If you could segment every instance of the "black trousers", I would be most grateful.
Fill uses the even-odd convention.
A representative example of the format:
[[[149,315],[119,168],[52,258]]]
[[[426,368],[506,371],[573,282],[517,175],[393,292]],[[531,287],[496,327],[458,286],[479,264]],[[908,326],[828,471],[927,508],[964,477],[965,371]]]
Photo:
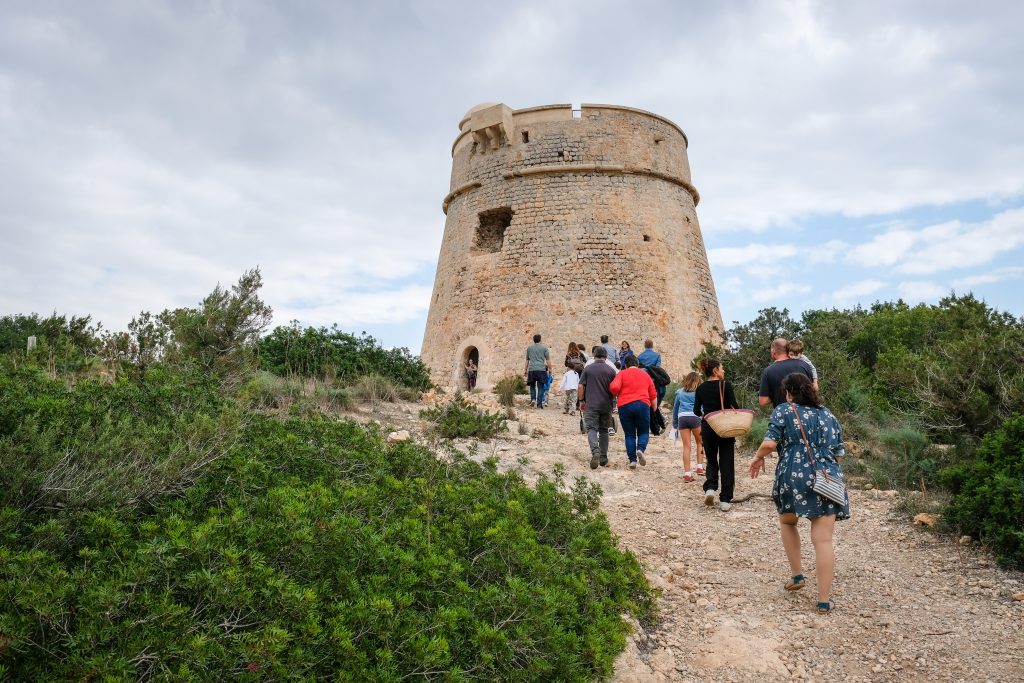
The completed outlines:
[[[735,480],[735,438],[722,438],[710,427],[706,421],[701,420],[701,434],[707,463],[706,472],[706,480],[703,485],[703,491],[719,490],[719,501],[731,502],[734,496]],[[719,481],[721,477],[721,488],[719,489]]]

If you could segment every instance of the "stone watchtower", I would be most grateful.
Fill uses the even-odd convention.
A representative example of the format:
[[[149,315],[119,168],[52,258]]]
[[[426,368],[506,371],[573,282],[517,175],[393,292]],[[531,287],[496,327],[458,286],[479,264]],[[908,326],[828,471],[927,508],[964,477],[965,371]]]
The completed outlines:
[[[585,343],[587,355],[603,333],[616,345],[627,339],[638,354],[646,337],[653,338],[670,374],[679,379],[706,341],[720,341],[723,326],[695,208],[700,196],[691,183],[685,134],[676,124],[655,114],[621,106],[583,104],[579,111],[566,104],[514,110],[503,104],[482,104],[471,109],[459,124],[460,132],[452,147],[451,191],[442,203],[447,217],[421,355],[438,384],[465,387],[464,364],[471,356],[479,366],[478,386],[488,388],[504,376],[523,371],[525,349],[535,332],[542,335],[559,375],[569,341]]]

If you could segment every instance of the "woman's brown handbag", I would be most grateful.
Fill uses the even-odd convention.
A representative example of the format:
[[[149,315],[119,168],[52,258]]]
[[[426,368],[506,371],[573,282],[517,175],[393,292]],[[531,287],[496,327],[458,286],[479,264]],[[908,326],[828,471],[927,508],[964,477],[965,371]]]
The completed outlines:
[[[745,435],[751,430],[755,411],[747,409],[737,409],[725,408],[724,397],[724,380],[719,380],[720,392],[720,404],[723,409],[706,414],[704,418],[719,437],[724,438],[731,438]]]

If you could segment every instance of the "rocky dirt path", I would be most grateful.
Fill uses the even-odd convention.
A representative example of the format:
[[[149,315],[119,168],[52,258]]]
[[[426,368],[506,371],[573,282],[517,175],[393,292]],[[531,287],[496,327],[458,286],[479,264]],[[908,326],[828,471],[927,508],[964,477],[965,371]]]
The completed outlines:
[[[836,607],[830,616],[815,613],[814,565],[807,522],[801,523],[807,589],[793,594],[781,590],[789,571],[778,535],[774,504],[767,498],[753,498],[724,513],[704,506],[700,481],[684,484],[678,446],[665,437],[655,437],[647,452],[648,466],[629,471],[621,436],[612,438],[611,467],[591,471],[585,438],[578,433],[578,420],[553,407],[543,411],[517,409],[532,435],[519,435],[516,422],[507,437],[480,446],[480,455],[496,455],[510,468],[525,456],[527,472],[549,472],[556,462],[565,465],[570,480],[581,474],[601,484],[604,492],[602,506],[621,541],[645,562],[651,582],[661,590],[659,624],[650,632],[639,631],[616,663],[615,682],[831,680],[836,681],[1024,681],[1024,604],[1011,596],[1024,590],[1024,575],[999,570],[984,553],[914,527],[892,513],[893,494],[879,491],[851,491],[852,519],[836,524],[837,574],[833,595]],[[752,491],[769,494],[775,465],[770,461],[768,475],[753,481],[744,473],[753,453],[741,450],[737,457],[737,499]],[[476,399],[487,405],[493,396]]]

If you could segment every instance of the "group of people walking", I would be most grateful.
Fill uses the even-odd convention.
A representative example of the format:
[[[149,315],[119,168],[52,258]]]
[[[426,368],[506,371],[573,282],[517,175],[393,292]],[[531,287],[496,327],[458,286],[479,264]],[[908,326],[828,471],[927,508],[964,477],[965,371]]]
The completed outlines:
[[[779,457],[772,493],[779,518],[781,540],[790,565],[791,577],[784,585],[786,591],[800,590],[807,584],[801,568],[800,537],[795,525],[800,517],[811,519],[811,539],[815,550],[819,612],[826,613],[833,609],[830,598],[835,563],[832,536],[835,521],[850,518],[849,501],[844,489],[841,503],[816,493],[811,486],[820,467],[839,464],[845,452],[841,426],[833,414],[819,402],[817,369],[803,353],[803,343],[779,338],[770,343],[772,362],[762,373],[757,397],[761,406],[772,406],[767,432],[748,469],[751,479],[765,472],[765,458],[776,452]],[[630,470],[646,464],[652,414],[658,410],[664,395],[652,378],[651,367],[660,367],[662,360],[651,339],[645,340],[645,351],[636,355],[625,340],[617,350],[605,335],[588,357],[581,344],[570,343],[565,362],[567,368],[562,387],[566,394],[565,413],[581,409],[591,455],[590,468],[608,467],[609,437],[617,408]],[[703,475],[704,504],[729,512],[735,493],[735,437],[721,437],[706,419],[717,411],[740,408],[721,360],[707,359],[683,378],[673,399],[672,424],[682,443],[683,481],[688,483]],[[540,401],[533,385],[539,385],[541,368],[546,376],[552,364],[537,334],[527,354],[527,378],[531,386],[531,400]]]

